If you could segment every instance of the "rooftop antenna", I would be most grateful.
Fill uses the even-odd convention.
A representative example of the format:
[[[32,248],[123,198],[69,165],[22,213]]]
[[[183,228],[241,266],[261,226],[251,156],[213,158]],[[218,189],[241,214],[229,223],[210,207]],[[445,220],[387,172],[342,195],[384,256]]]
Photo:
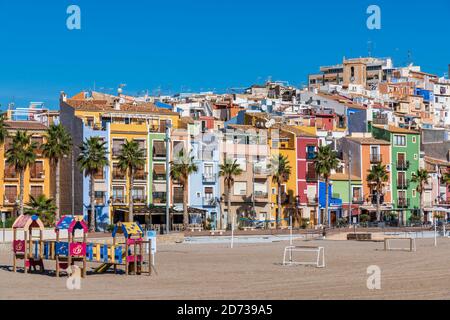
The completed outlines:
[[[372,47],[373,43],[370,39],[367,43],[368,45],[368,56],[369,58],[372,57],[373,45]]]
[[[411,50],[408,50],[407,59],[407,64],[408,66],[413,64],[412,58],[412,54]]]

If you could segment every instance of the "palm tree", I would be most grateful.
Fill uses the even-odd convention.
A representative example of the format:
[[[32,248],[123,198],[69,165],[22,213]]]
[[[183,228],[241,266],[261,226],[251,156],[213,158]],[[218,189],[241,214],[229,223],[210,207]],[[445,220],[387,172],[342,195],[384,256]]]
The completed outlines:
[[[144,150],[140,148],[138,142],[134,141],[126,141],[122,146],[121,152],[118,157],[118,166],[121,171],[128,174],[129,184],[129,206],[128,221],[133,223],[133,215],[134,201],[133,197],[134,181],[134,175],[136,170],[144,168],[145,162],[145,155]]]
[[[25,213],[32,215],[38,215],[46,226],[50,226],[54,224],[56,220],[55,221],[56,216],[55,215],[57,207],[52,199],[48,198],[43,194],[42,194],[37,197],[30,196],[30,201],[26,204],[27,208],[25,208]]]
[[[24,214],[24,174],[26,170],[29,166],[35,162],[36,158],[36,154],[37,144],[31,140],[32,134],[28,135],[26,131],[17,131],[13,139],[11,147],[7,150],[6,155],[6,162],[7,164],[15,167],[15,171],[19,173],[20,181],[19,204],[19,215]]]
[[[420,196],[420,214],[421,220],[424,215],[423,204],[423,194],[425,190],[426,186],[428,182],[429,174],[427,170],[423,169],[418,169],[416,173],[414,174],[413,175],[411,181],[418,184],[417,188],[417,192],[419,192]]]
[[[8,125],[6,123],[6,115],[4,114],[0,114],[0,144],[3,144],[4,142],[4,141],[8,135],[8,131],[7,129]]]
[[[383,191],[383,187],[389,179],[388,173],[386,169],[386,166],[381,164],[377,164],[370,169],[367,177],[367,181],[371,184],[372,190],[375,190],[377,194],[376,201],[376,207],[377,221],[380,221],[381,217],[380,208],[380,198]]]
[[[178,181],[182,185],[183,189],[183,224],[185,229],[187,229],[189,224],[188,205],[188,179],[191,174],[198,172],[198,166],[194,162],[194,157],[192,157],[188,154],[186,154],[183,148],[176,156],[174,160],[170,162],[170,176],[173,181]]]
[[[279,221],[282,215],[281,200],[281,190],[282,184],[286,182],[289,178],[292,169],[290,165],[287,156],[280,155],[279,153],[277,157],[276,155],[271,159],[271,163],[270,165],[272,169],[272,181],[277,184],[278,195],[277,198],[277,205],[276,224],[276,228],[280,227],[279,226]]]
[[[42,145],[43,155],[50,160],[51,166],[56,169],[55,172],[55,202],[56,206],[55,215],[55,221],[59,221],[60,215],[60,162],[62,158],[69,155],[72,149],[72,140],[70,135],[64,127],[60,124],[52,124],[46,131],[46,142]]]
[[[106,142],[102,141],[101,137],[91,137],[88,139],[86,139],[80,147],[81,152],[77,158],[77,162],[80,167],[81,171],[90,179],[90,187],[89,191],[90,197],[90,215],[89,232],[96,232],[95,223],[96,219],[95,214],[95,192],[94,175],[98,172],[104,169],[104,167],[108,165]]]
[[[241,175],[243,171],[240,166],[235,159],[234,161],[227,159],[225,159],[223,164],[219,165],[220,170],[219,172],[219,176],[224,177],[224,182],[226,186],[227,198],[227,229],[231,229],[231,222],[233,218],[231,212],[231,191],[234,184],[234,177]]]
[[[339,161],[336,152],[332,149],[330,145],[325,146],[320,146],[317,151],[314,158],[315,168],[316,173],[321,177],[322,177],[325,183],[325,212],[323,224],[330,226],[330,222],[328,218],[329,200],[329,190],[330,178],[332,170],[336,170],[339,165]]]

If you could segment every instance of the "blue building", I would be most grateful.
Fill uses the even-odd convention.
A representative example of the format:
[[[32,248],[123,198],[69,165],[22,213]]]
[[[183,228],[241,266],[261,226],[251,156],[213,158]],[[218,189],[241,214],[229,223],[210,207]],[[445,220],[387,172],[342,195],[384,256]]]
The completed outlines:
[[[328,221],[333,225],[337,224],[338,219],[342,218],[342,200],[334,197],[332,192],[333,188],[332,184],[330,184],[328,193],[329,197],[328,202],[329,209],[328,216]],[[321,181],[319,183],[319,209],[322,214],[319,214],[318,221],[319,225],[323,223],[323,217],[326,205],[326,189],[325,182]]]
[[[189,203],[190,207],[200,209],[206,211],[206,215],[205,219],[209,219],[211,227],[211,229],[217,229],[220,225],[221,214],[220,201],[219,166],[219,142],[216,135],[211,131],[196,135],[196,139],[191,141],[192,151],[195,163],[198,168],[198,172],[189,176]],[[201,223],[201,217],[191,215],[191,219],[190,223]]]
[[[110,180],[110,170],[109,166],[104,166],[103,172],[99,172],[95,177],[95,195],[96,225],[98,231],[105,231],[109,224],[111,224],[110,217],[110,194],[109,190]],[[99,137],[105,141],[107,150],[110,150],[110,143],[109,139],[110,135],[110,125],[106,121],[101,128],[92,128],[83,124],[83,141],[92,137]],[[90,187],[90,178],[83,175],[83,214],[85,221],[89,221],[89,214],[91,209],[90,204],[90,197],[89,193]]]

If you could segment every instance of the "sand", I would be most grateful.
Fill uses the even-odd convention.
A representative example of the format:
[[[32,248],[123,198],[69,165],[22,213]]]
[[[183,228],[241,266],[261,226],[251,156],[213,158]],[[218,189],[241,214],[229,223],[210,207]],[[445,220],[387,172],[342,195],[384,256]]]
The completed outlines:
[[[417,252],[383,252],[383,243],[346,241],[295,241],[295,245],[319,245],[325,247],[327,268],[321,269],[305,266],[286,267],[281,265],[283,249],[288,243],[237,244],[233,250],[224,244],[195,244],[160,245],[156,258],[157,275],[130,276],[108,274],[98,275],[91,275],[81,281],[81,290],[67,290],[66,285],[66,278],[57,278],[49,275],[12,273],[12,257],[4,248],[0,254],[0,299],[199,299],[450,299],[450,239],[439,239],[439,244],[437,248],[433,246],[433,239],[417,240]],[[381,268],[381,290],[371,290],[367,289],[367,268],[373,264]],[[45,261],[46,269],[54,269],[54,261]]]

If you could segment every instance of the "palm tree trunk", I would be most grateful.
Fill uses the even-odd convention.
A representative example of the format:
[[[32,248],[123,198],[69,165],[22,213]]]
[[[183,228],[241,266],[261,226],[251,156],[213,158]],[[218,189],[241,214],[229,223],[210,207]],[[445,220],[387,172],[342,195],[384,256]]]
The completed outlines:
[[[134,175],[133,168],[129,168],[129,208],[128,219],[127,217],[128,222],[133,222],[134,218],[134,201],[133,197],[134,179]]]
[[[323,224],[326,226],[330,226],[330,223],[328,218],[329,208],[329,181],[327,177],[325,180],[326,193],[325,202],[325,211]]]
[[[188,192],[187,194],[188,187],[186,182],[186,185],[183,185],[183,203],[184,201],[183,208],[183,220],[184,228],[186,231],[189,225],[189,221],[188,206]]]
[[[380,221],[381,216],[380,211],[380,189],[378,186],[377,191],[377,202],[376,207],[377,217],[377,221]]]
[[[24,172],[22,169],[19,174],[20,178],[20,183],[19,200],[19,215],[22,215],[24,212]]]
[[[96,223],[95,204],[95,195],[94,178],[93,174],[91,174],[89,175],[90,181],[90,191],[89,189],[90,197],[90,204],[91,208],[90,213],[90,219],[89,232],[96,232]]]
[[[60,219],[60,160],[59,162],[57,158],[55,161],[56,170],[55,175],[56,182],[55,188],[55,202],[56,206],[55,215],[55,223],[59,221]],[[74,214],[73,212],[72,215]]]
[[[423,222],[424,213],[423,198],[423,193],[424,187],[421,188],[420,197],[420,212],[419,210],[420,217],[420,221]]]
[[[282,210],[281,209],[281,185],[282,184],[278,183],[278,188],[277,203],[278,201],[277,206],[276,223],[276,230],[277,228],[278,230],[281,217]]]
[[[231,228],[232,215],[231,212],[231,185],[232,184],[228,183],[227,188],[227,229],[230,230]]]

